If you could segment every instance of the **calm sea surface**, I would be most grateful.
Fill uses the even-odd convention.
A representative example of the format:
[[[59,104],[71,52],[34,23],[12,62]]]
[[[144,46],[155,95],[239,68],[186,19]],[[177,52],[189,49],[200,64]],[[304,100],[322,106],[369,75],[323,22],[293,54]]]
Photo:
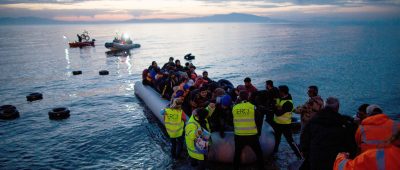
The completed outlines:
[[[145,107],[134,94],[134,83],[141,80],[141,72],[154,60],[163,65],[171,55],[184,63],[183,55],[190,52],[197,57],[192,61],[197,67],[197,74],[207,69],[210,77],[216,80],[223,78],[228,79],[236,85],[240,84],[247,75],[259,89],[264,89],[264,82],[269,79],[274,80],[276,85],[288,84],[296,106],[308,100],[306,92],[309,85],[318,85],[323,98],[330,96],[338,97],[341,103],[340,111],[344,114],[353,115],[361,103],[376,103],[382,106],[385,112],[394,117],[398,117],[400,108],[400,26],[338,25],[296,25],[286,24],[272,25],[266,24],[204,23],[184,24],[91,25],[90,25],[13,26],[0,26],[0,105],[9,104],[15,105],[21,114],[19,119],[8,121],[0,120],[0,169],[44,168],[89,169],[156,169],[188,167],[184,162],[182,166],[169,158],[169,142],[157,123]],[[142,48],[131,50],[129,55],[115,56],[107,55],[104,43],[111,40],[116,32],[125,32],[130,34],[136,43],[140,43]],[[76,34],[86,29],[96,41],[96,47],[82,48],[69,48],[66,42],[76,40]],[[61,121],[50,121],[47,114],[53,107],[68,107],[71,111],[71,118]],[[27,103],[25,96],[33,92],[43,93],[44,100]],[[99,76],[98,70],[108,70],[111,75]],[[75,70],[82,70],[83,74],[75,77],[70,73]]]

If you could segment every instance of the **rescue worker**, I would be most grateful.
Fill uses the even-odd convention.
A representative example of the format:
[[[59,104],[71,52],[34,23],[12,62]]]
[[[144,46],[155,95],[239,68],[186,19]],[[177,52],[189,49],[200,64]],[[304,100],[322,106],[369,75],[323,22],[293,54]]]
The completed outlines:
[[[170,138],[171,144],[172,144],[171,149],[171,153],[173,158],[178,158],[181,152],[183,143],[183,135],[184,122],[186,122],[186,115],[181,108],[181,106],[183,102],[183,100],[179,98],[178,98],[173,101],[172,105],[168,108],[164,109],[163,115],[164,119],[164,124],[167,132]]]
[[[361,151],[360,153],[364,152],[369,149],[374,149],[378,147],[385,147],[385,140],[386,140],[395,134],[400,124],[394,121],[387,116],[378,105],[373,104],[367,107],[367,113],[368,117],[363,120],[357,130],[355,136],[356,142]]]
[[[239,102],[233,107],[232,112],[233,116],[234,132],[235,149],[234,160],[234,165],[235,169],[238,169],[241,162],[241,155],[242,151],[246,145],[252,148],[257,157],[258,168],[263,170],[263,157],[260,145],[259,140],[258,132],[256,124],[256,113],[254,105],[247,101],[248,97],[248,93],[245,91],[240,91],[239,96]]]
[[[191,164],[194,168],[194,166],[198,166],[197,170],[198,169],[205,169],[206,161],[206,155],[203,154],[196,150],[195,145],[195,139],[200,135],[198,132],[199,129],[204,130],[210,132],[210,127],[208,122],[207,119],[209,112],[208,110],[204,108],[199,108],[201,109],[196,109],[190,118],[185,128],[185,139],[188,152],[189,156],[191,159]]]
[[[323,100],[318,94],[318,87],[316,86],[309,86],[308,89],[307,93],[309,97],[308,101],[304,104],[300,106],[299,106],[295,109],[295,113],[301,114],[301,128],[303,129],[305,125],[309,122],[309,120],[317,114],[322,109],[324,105],[324,101]]]
[[[397,129],[397,133],[394,135],[390,141],[390,145],[385,148],[381,148],[371,149],[361,154],[352,160],[348,158],[348,153],[339,153],[336,158],[333,170],[356,170],[375,169],[382,170],[386,169],[387,170],[400,170],[400,162],[399,158],[400,154],[400,129]]]
[[[299,149],[297,145],[294,141],[292,135],[291,121],[293,108],[293,103],[291,94],[289,94],[289,88],[285,85],[280,85],[279,88],[280,97],[276,104],[277,110],[274,116],[274,123],[273,127],[275,131],[275,143],[274,154],[278,151],[281,140],[282,133],[284,135],[287,141],[292,149],[295,153],[298,158],[301,159],[302,157],[300,153]]]

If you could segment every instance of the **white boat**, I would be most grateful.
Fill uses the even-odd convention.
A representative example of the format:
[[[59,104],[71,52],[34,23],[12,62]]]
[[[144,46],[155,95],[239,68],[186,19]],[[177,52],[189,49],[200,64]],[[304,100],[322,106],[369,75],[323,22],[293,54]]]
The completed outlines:
[[[107,42],[106,44],[105,42],[105,47],[111,50],[112,51],[116,51],[129,50],[135,48],[139,48],[142,46],[139,44],[124,44],[116,42]]]
[[[234,158],[234,131],[227,131],[224,138],[220,137],[218,132],[213,132],[211,135],[212,140],[212,144],[209,150],[208,160],[213,161],[225,163],[232,163]],[[165,108],[169,101],[162,99],[160,95],[152,88],[148,86],[143,85],[141,81],[135,83],[134,88],[135,94],[143,100],[143,101],[158,119],[162,123],[164,123],[161,114],[160,116],[160,111]],[[264,159],[268,158],[273,151],[275,143],[274,133],[272,128],[269,124],[264,121],[261,134],[259,139],[261,146]],[[256,162],[256,156],[250,147],[246,146],[242,151],[241,160],[242,163],[251,163]]]

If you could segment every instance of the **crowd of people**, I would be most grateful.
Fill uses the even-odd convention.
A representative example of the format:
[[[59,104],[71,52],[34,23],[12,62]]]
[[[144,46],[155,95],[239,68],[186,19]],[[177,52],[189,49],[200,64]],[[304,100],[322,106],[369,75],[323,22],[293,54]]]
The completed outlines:
[[[263,157],[259,140],[263,119],[273,127],[275,134],[275,144],[274,153],[278,152],[282,134],[283,134],[297,158],[304,161],[299,169],[311,169],[315,170],[328,169],[383,169],[400,169],[400,140],[399,136],[400,124],[388,117],[378,105],[372,104],[364,104],[360,106],[355,117],[347,116],[339,113],[340,104],[338,98],[328,97],[325,101],[318,94],[318,87],[313,85],[308,87],[307,93],[309,97],[308,101],[302,105],[295,107],[287,85],[282,85],[275,87],[272,80],[265,81],[265,90],[259,90],[253,86],[249,77],[244,78],[244,84],[235,87],[227,80],[214,81],[208,77],[208,72],[204,71],[201,75],[196,74],[196,67],[189,62],[182,66],[179,60],[170,57],[168,62],[160,68],[154,60],[143,72],[143,84],[151,86],[164,98],[170,101],[170,105],[161,113],[164,117],[164,123],[172,144],[171,153],[173,158],[178,158],[185,139],[187,151],[192,161],[192,166],[197,166],[198,169],[204,169],[206,165],[207,152],[199,149],[195,142],[202,134],[210,132],[218,132],[223,139],[226,131],[234,131],[235,148],[234,163],[237,169],[240,165],[240,155],[242,150],[246,145],[250,146],[257,157],[257,166],[263,170]],[[294,140],[292,136],[291,122],[293,113],[301,115],[301,130],[299,146]]]

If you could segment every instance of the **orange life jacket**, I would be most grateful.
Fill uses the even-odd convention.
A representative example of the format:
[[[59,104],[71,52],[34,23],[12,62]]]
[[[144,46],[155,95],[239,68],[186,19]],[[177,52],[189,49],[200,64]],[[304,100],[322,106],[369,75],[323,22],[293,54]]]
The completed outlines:
[[[333,169],[336,170],[400,170],[400,148],[393,145],[389,145],[389,146],[385,148],[375,149],[371,149],[365,152],[358,156],[354,160],[346,159],[345,154],[339,154],[336,159]]]
[[[387,115],[383,114],[379,114],[368,117],[362,121],[355,135],[355,138],[358,145],[361,149],[361,153],[364,152],[369,149],[372,149],[380,147],[385,147],[387,146],[387,142],[390,138],[391,136],[397,132],[398,127],[400,127],[400,124],[390,119]]]

